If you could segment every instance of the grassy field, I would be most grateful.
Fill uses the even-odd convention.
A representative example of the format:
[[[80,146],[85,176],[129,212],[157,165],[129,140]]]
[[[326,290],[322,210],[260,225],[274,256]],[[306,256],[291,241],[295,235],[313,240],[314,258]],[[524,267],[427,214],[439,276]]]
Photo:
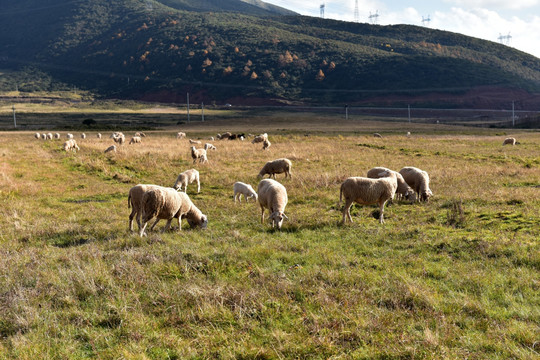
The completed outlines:
[[[281,117],[270,122],[216,122],[179,127],[170,131],[148,132],[141,145],[125,145],[115,154],[103,154],[111,139],[97,140],[92,132],[87,140],[77,140],[82,151],[70,155],[60,150],[63,141],[40,141],[29,132],[0,132],[0,359],[201,359],[206,358],[235,359],[538,359],[540,348],[540,133],[514,132],[521,145],[501,147],[505,135],[488,130],[367,122],[290,121]],[[175,140],[175,131],[185,130],[190,138],[206,137],[222,131],[268,132],[273,146],[266,152],[248,142],[216,141],[217,150],[209,153],[210,165],[196,165],[201,174],[201,194],[190,185],[187,193],[209,219],[208,230],[190,230],[185,223],[183,232],[151,232],[145,239],[128,232],[127,192],[137,182],[172,186],[177,174],[192,167],[187,140]],[[340,226],[341,209],[337,208],[340,183],[349,176],[363,176],[375,165],[399,170],[402,166],[416,166],[429,172],[434,196],[431,202],[413,205],[394,201],[385,211],[385,225],[374,219],[375,206],[353,206],[353,225]],[[257,185],[256,175],[266,161],[285,156],[293,162],[292,180],[277,176],[289,192],[288,217],[281,233],[260,222],[260,207],[254,203],[233,204],[232,184],[237,180]],[[384,134],[382,140],[369,135],[376,130]]]

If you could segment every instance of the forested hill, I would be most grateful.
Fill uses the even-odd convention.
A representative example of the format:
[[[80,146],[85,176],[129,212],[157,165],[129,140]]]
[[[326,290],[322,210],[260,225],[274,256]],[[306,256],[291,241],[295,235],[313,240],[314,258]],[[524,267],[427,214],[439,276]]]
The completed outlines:
[[[21,0],[14,2],[4,2],[0,11],[0,67],[6,75],[0,76],[0,89],[17,88],[21,91],[50,90],[66,87],[88,89],[105,97],[141,98],[168,101],[183,99],[187,90],[203,102],[233,100],[237,102],[262,101],[281,99],[320,104],[360,102],[370,97],[420,95],[432,93],[457,94],[478,88],[495,87],[540,93],[540,59],[501,44],[423,27],[401,25],[385,26],[361,24],[293,15],[277,15],[280,8],[256,6],[259,1],[221,0],[114,0],[72,1],[64,0]]]

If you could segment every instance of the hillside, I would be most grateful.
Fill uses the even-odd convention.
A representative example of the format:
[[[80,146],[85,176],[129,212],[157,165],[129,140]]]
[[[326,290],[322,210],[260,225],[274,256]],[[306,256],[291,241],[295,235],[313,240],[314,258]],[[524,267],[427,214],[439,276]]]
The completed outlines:
[[[510,89],[536,99],[531,93],[540,93],[540,59],[503,45],[453,33],[413,26],[377,26],[299,16],[278,16],[279,9],[251,5],[256,1],[205,1],[177,0],[147,1],[123,0],[112,2],[106,1],[23,0],[5,5],[0,17],[0,67],[10,76],[0,76],[1,89],[18,89],[22,91],[49,90],[74,87],[90,90],[102,96],[184,102],[186,92],[191,92],[193,101],[259,103],[283,100],[320,104],[370,104],[381,97],[396,102],[408,101],[412,95],[416,102],[425,105],[443,103],[449,95],[463,94],[479,89]],[[459,101],[451,106],[483,106],[486,96],[481,93],[472,100]]]

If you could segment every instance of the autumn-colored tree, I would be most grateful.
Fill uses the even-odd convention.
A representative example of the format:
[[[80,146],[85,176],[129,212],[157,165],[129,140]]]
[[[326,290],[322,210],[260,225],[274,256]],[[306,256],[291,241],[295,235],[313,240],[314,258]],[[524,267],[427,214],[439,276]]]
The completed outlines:
[[[209,66],[212,65],[212,61],[208,58],[206,58],[203,62],[202,67],[204,68]]]
[[[335,62],[331,61],[328,67],[328,70],[331,71],[335,69],[336,67],[336,66]]]
[[[284,53],[286,54],[280,54],[278,60],[278,62],[280,66],[284,66],[293,62],[293,57],[288,50]]]
[[[252,79],[250,80],[254,80],[258,78],[258,76],[255,71],[253,71],[250,78]]]
[[[232,73],[233,72],[233,68],[231,66],[227,66],[223,71],[223,75],[228,75]]]
[[[320,81],[324,80],[325,76],[325,75],[321,69],[319,69],[319,71],[316,76],[316,80],[319,81]]]

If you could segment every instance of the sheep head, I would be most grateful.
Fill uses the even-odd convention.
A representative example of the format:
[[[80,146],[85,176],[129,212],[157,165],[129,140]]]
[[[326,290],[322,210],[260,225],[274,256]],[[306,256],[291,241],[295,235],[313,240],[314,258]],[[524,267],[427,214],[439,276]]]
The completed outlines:
[[[281,229],[283,222],[284,219],[288,219],[288,218],[283,212],[279,211],[274,211],[269,217],[272,221],[272,227],[275,228],[277,227],[279,231]]]

